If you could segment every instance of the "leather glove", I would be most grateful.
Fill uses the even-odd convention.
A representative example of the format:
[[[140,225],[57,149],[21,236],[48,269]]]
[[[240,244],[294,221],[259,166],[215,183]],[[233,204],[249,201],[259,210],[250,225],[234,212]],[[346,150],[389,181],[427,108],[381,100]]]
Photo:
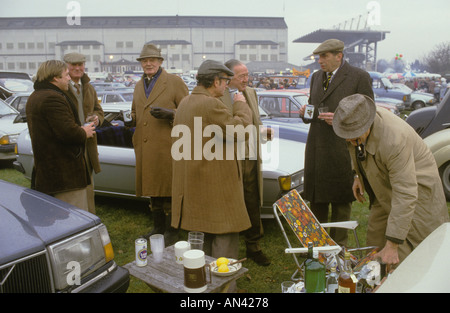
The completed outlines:
[[[173,120],[174,118],[175,111],[174,110],[158,107],[152,107],[150,113],[150,114],[156,118],[160,119],[164,119]]]

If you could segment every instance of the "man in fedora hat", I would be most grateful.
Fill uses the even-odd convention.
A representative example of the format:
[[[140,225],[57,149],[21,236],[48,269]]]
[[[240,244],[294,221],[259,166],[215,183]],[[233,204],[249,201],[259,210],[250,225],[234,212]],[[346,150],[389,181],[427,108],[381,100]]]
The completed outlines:
[[[382,249],[373,257],[380,258],[385,264],[397,264],[405,259],[414,248],[436,228],[449,220],[448,211],[441,181],[435,160],[429,148],[413,129],[405,121],[383,108],[377,108],[373,100],[365,95],[355,94],[341,100],[334,116],[333,127],[336,134],[347,141],[347,147],[353,164],[354,181],[352,189],[355,197],[360,202],[364,201],[363,192],[368,191],[370,202],[370,211],[367,234],[367,244],[377,246]]]
[[[183,99],[177,111],[173,127],[184,127],[190,129],[191,139],[189,143],[194,143],[190,149],[189,158],[174,159],[173,171],[172,226],[177,227],[190,231],[199,231],[205,233],[204,253],[214,257],[238,258],[239,249],[239,232],[246,230],[251,226],[244,199],[241,167],[234,153],[229,160],[224,145],[229,144],[234,146],[236,139],[220,140],[219,144],[223,144],[222,150],[217,146],[216,151],[224,151],[222,156],[209,159],[203,156],[203,152],[211,138],[206,136],[199,138],[192,138],[197,133],[194,128],[198,127],[195,121],[201,121],[202,134],[206,128],[219,127],[224,135],[228,126],[248,125],[252,123],[250,107],[245,103],[245,97],[240,93],[235,99],[232,114],[229,109],[219,98],[223,95],[233,73],[221,63],[213,60],[206,60],[199,66],[197,78],[198,84],[189,96]],[[200,149],[203,158],[195,158]],[[174,143],[181,139],[173,137]],[[200,138],[201,146],[195,144]]]
[[[329,39],[320,44],[313,52],[318,58],[321,69],[313,74],[311,81],[309,103],[314,106],[314,112],[312,120],[304,118],[305,106],[301,107],[300,114],[305,123],[310,123],[310,128],[307,140],[305,154],[305,173],[304,198],[310,201],[312,211],[320,222],[328,222],[329,205],[331,205],[331,222],[349,220],[351,211],[351,203],[354,199],[351,190],[353,179],[350,169],[350,160],[344,140],[340,138],[334,133],[331,125],[335,109],[342,98],[357,93],[364,94],[373,98],[373,91],[369,74],[363,70],[350,65],[343,59],[344,43],[336,39]],[[347,244],[348,232],[344,229],[334,229],[329,232],[331,236],[338,244],[343,245]],[[318,114],[318,107],[326,107],[329,112]]]
[[[86,122],[91,122],[96,127],[102,124],[104,119],[104,113],[102,108],[98,101],[97,94],[93,86],[89,83],[90,79],[85,72],[85,56],[80,53],[74,52],[64,55],[64,60],[68,67],[71,79],[68,90],[64,91],[71,101],[76,104],[78,116],[82,124]],[[101,171],[97,147],[97,137],[95,133],[94,136],[87,139],[86,146],[86,158],[88,170],[90,174],[91,182],[87,187],[88,203],[89,212],[95,214],[95,205],[94,182],[93,172],[98,173]]]
[[[132,119],[131,126],[136,126],[133,141],[136,159],[136,195],[151,197],[150,206],[154,221],[154,229],[147,236],[158,233],[165,234],[165,245],[171,245],[177,241],[178,231],[170,226],[171,214],[172,178],[171,136],[172,124],[175,111],[183,98],[188,95],[188,88],[181,78],[175,75],[167,73],[161,66],[164,59],[161,55],[161,51],[154,44],[145,44],[138,59],[141,63],[144,73],[140,81],[136,84],[133,96],[131,115]]]

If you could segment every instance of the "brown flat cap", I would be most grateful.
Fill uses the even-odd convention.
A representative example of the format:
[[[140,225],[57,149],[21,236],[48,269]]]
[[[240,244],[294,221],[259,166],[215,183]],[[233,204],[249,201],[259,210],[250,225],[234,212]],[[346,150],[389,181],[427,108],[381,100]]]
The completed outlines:
[[[198,70],[197,75],[205,75],[221,73],[225,73],[229,76],[234,76],[234,73],[223,64],[217,61],[211,60],[205,60],[200,66]]]
[[[152,44],[145,44],[141,52],[140,56],[135,60],[140,61],[146,58],[158,58],[164,60],[164,59],[161,55],[161,50],[154,45]]]
[[[76,52],[72,52],[74,53],[69,53],[65,55],[64,56],[63,61],[64,59],[64,62],[72,64],[85,63],[86,59],[84,55]]]
[[[320,44],[313,52],[313,54],[320,54],[328,52],[342,52],[344,49],[344,42],[341,41],[337,39],[329,39]]]
[[[370,97],[360,94],[355,94],[344,98],[340,101],[333,118],[333,129],[337,136],[346,139],[354,139],[359,137],[365,133],[371,126],[375,118],[376,112],[376,104]]]

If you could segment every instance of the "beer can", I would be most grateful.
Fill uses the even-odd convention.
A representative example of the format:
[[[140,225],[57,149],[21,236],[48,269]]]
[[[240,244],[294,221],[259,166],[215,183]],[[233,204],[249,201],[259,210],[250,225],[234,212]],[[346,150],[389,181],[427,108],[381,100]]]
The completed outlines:
[[[135,242],[135,258],[136,266],[142,267],[147,265],[147,240],[144,238],[137,238]]]

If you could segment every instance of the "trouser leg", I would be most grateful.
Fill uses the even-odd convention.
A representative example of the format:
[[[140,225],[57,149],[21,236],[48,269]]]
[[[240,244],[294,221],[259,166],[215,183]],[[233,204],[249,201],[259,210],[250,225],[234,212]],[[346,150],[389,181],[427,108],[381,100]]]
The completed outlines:
[[[257,160],[243,160],[243,172],[244,198],[247,210],[251,223],[251,227],[243,232],[248,253],[253,253],[261,250],[259,243],[260,240],[263,236],[263,227],[261,219],[260,202],[257,169]]]
[[[174,244],[178,239],[178,229],[171,227],[171,197],[151,197],[151,209],[154,219],[154,227],[153,231],[149,235],[149,236],[157,233],[164,234],[165,244],[167,246]]]
[[[331,222],[347,221],[350,219],[351,209],[351,203],[331,203],[331,207],[332,211],[331,216]],[[310,206],[313,213],[316,217],[320,223],[325,223],[329,222],[329,203],[311,203]],[[339,245],[344,246],[347,244],[348,236],[348,230],[339,228],[332,228],[329,233],[330,237]]]

